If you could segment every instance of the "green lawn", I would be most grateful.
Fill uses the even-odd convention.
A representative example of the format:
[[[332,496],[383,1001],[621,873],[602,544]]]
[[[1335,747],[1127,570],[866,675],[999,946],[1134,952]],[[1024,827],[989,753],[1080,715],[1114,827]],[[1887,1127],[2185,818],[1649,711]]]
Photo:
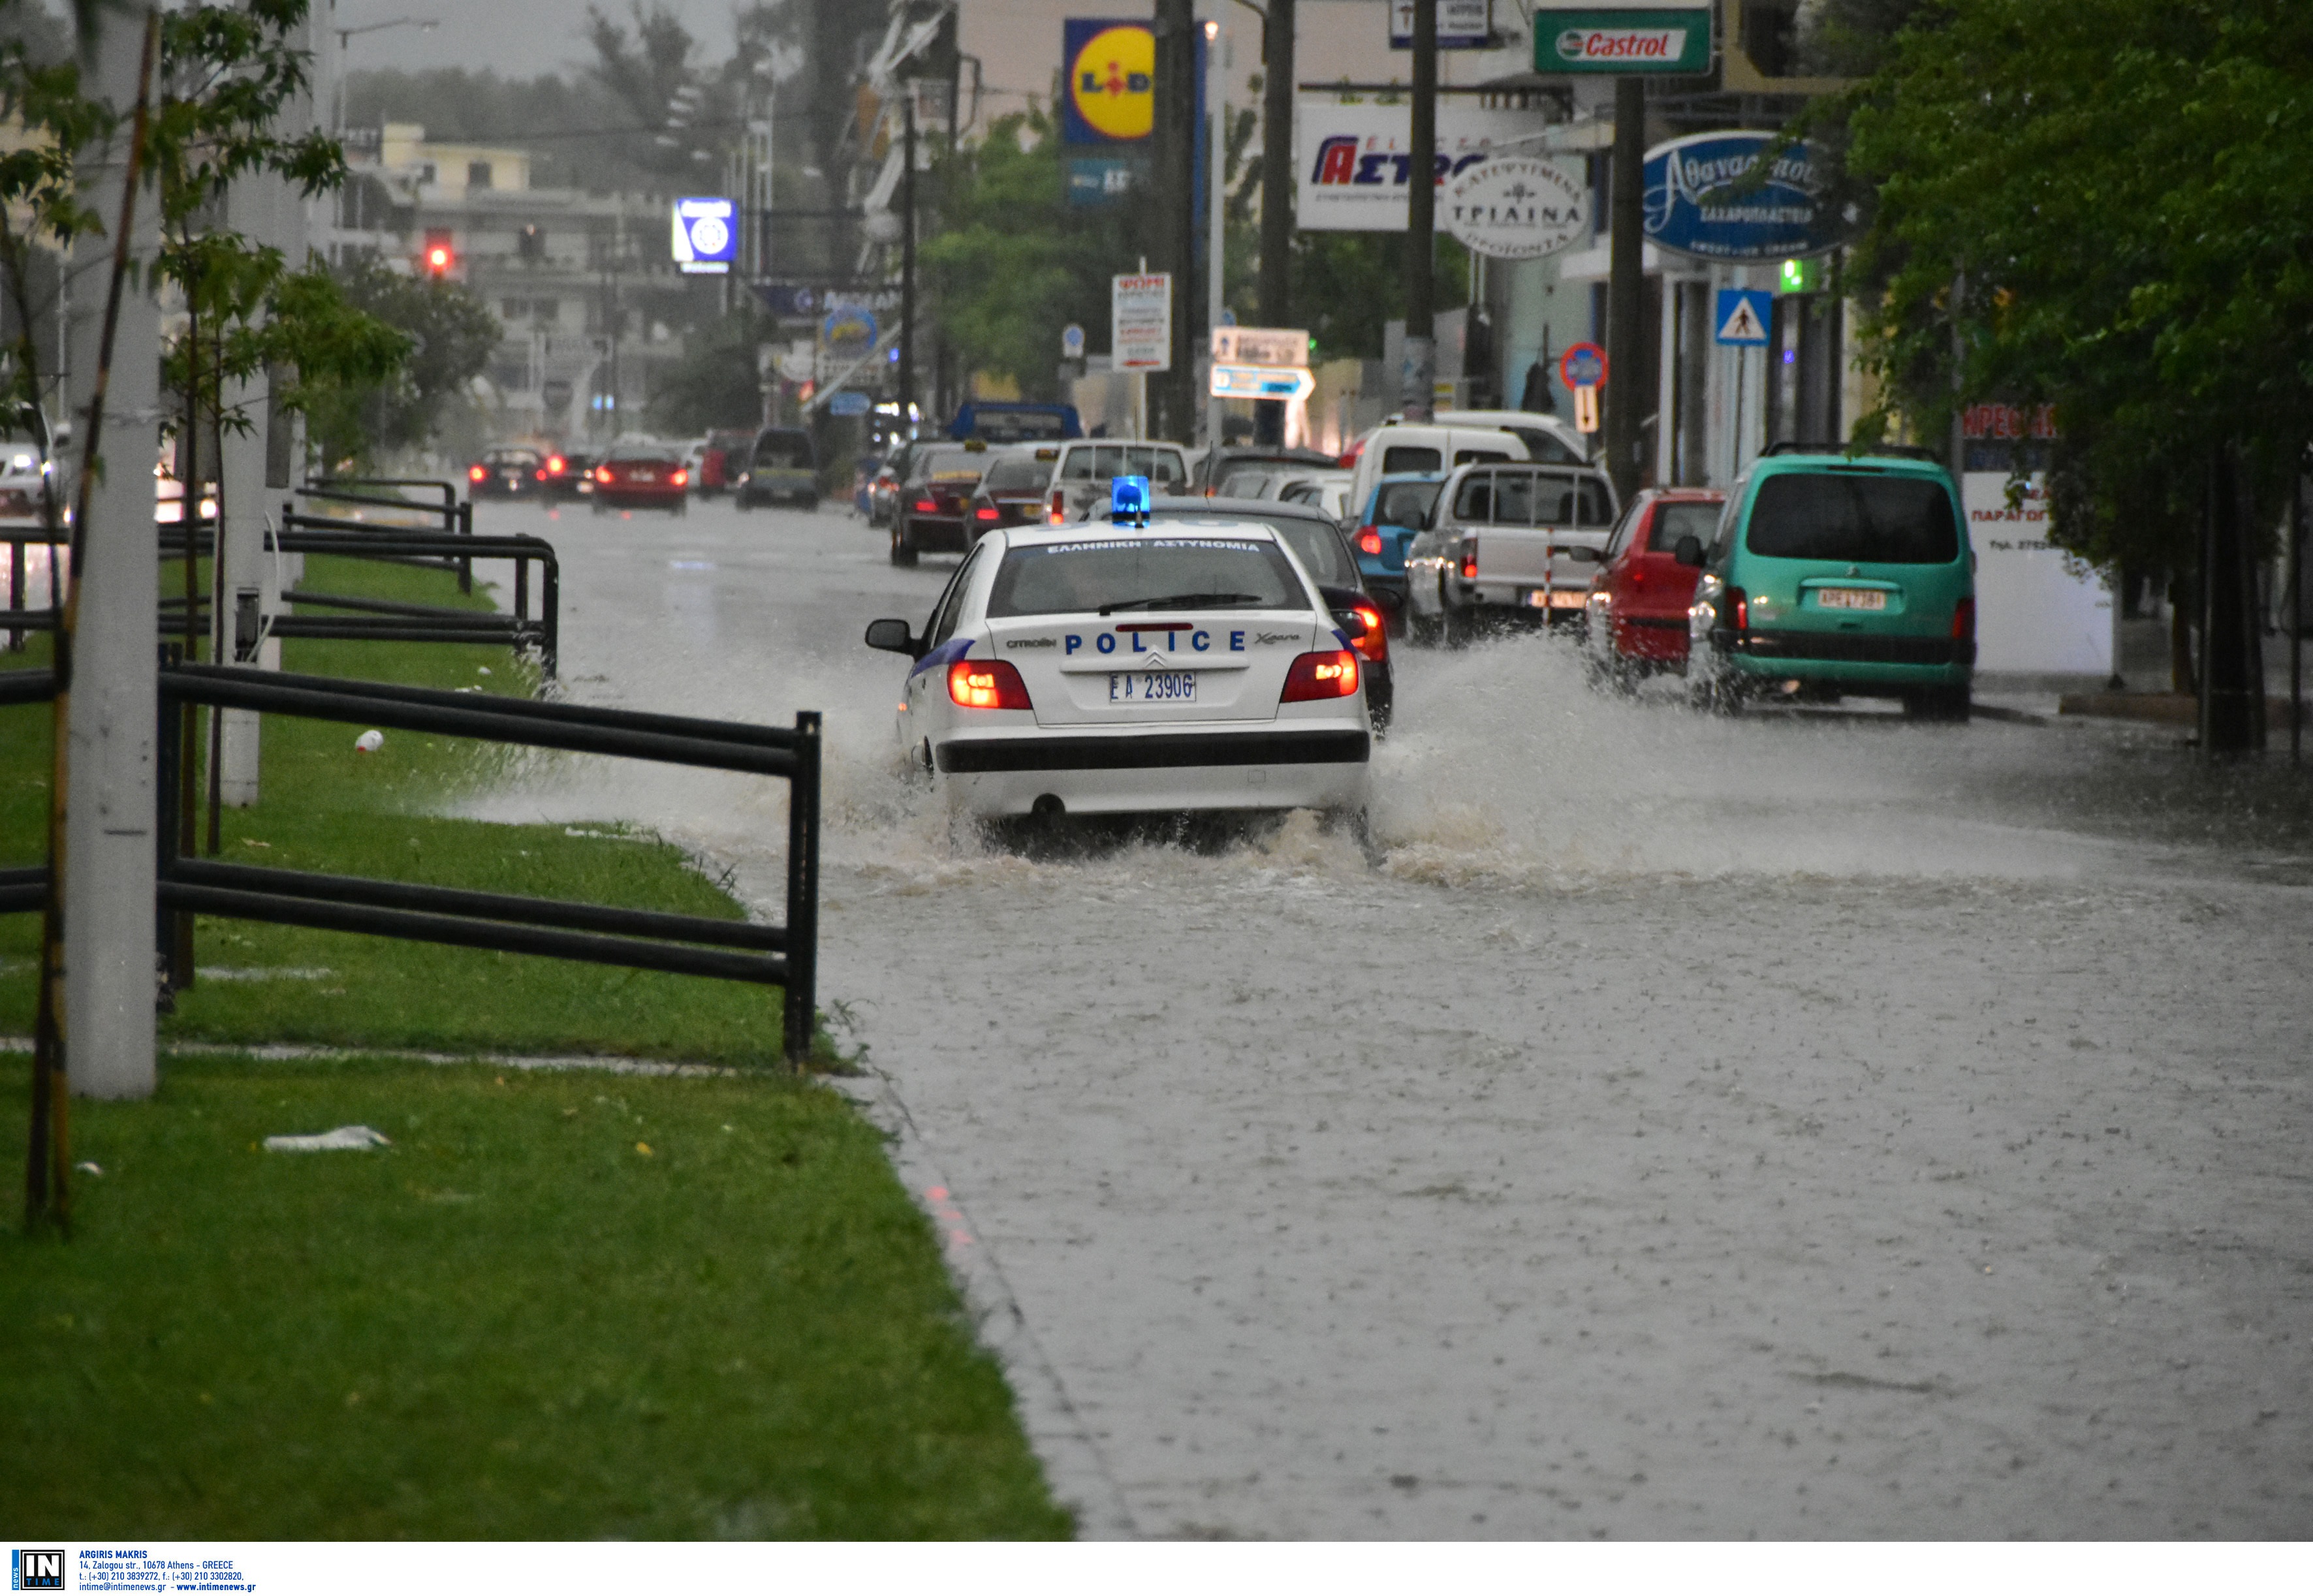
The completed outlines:
[[[272,978],[199,980],[162,1022],[163,1039],[707,1059],[740,1067],[711,1079],[433,1065],[366,1057],[281,1064],[232,1054],[167,1057],[152,1101],[73,1104],[73,1156],[104,1171],[76,1176],[73,1240],[0,1234],[1,1411],[0,1498],[13,1520],[75,1539],[1066,1536],[993,1363],[975,1348],[930,1229],[893,1176],[877,1134],[831,1092],[780,1072],[778,990],[204,917],[197,929],[200,965]],[[445,800],[495,778],[497,750],[393,732],[374,756],[354,752],[355,726],[267,717],[261,805],[224,816],[227,859],[736,917],[741,908],[672,846],[604,826],[506,826],[441,818]],[[532,679],[504,650],[472,646],[291,642],[289,670],[524,693]],[[48,797],[48,706],[0,709],[0,864],[38,862]],[[445,574],[315,557],[306,584],[318,591],[455,601]],[[0,1035],[31,1030],[37,917],[0,916]],[[0,1055],[0,1168],[14,1210],[27,1130],[29,1060]],[[394,1140],[372,1153],[266,1153],[265,1136],[367,1123]]]
[[[105,1171],[78,1177],[73,1241],[0,1235],[0,1320],[10,1327],[0,1495],[13,1521],[66,1539],[1049,1537],[1069,1532],[1017,1429],[1000,1373],[972,1345],[927,1223],[894,1181],[875,1133],[825,1088],[760,1074],[691,1080],[365,1062],[283,1063],[208,1057],[171,1061],[153,1102],[75,1104],[75,1155]],[[369,1153],[268,1153],[263,1136],[351,1123],[377,1127],[394,1145]],[[0,1145],[24,1145],[24,1060],[6,1060]]]
[[[197,965],[242,972],[303,972],[264,978],[197,980],[162,1024],[164,1039],[592,1053],[772,1065],[780,1060],[782,999],[775,988],[206,917],[197,925]],[[223,816],[223,860],[737,918],[741,908],[672,846],[647,837],[616,841],[570,831],[615,832],[617,827],[512,826],[449,819],[429,811],[494,778],[508,751],[463,741],[392,732],[374,755],[355,751],[356,726],[267,716],[260,804]],[[292,640],[284,646],[286,670],[527,695],[535,676],[500,647]],[[49,708],[32,705],[0,710],[0,863],[37,863],[47,795]],[[304,585],[317,592],[458,603],[453,580],[436,572],[312,557]],[[0,1034],[27,1035],[31,1026],[36,921],[17,916],[0,921]]]

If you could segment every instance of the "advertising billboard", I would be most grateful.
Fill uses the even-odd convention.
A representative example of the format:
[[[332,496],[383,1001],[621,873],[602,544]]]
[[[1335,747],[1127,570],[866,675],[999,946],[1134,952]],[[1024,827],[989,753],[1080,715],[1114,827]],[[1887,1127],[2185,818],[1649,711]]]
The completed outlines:
[[[1306,231],[1404,232],[1409,224],[1407,197],[1412,160],[1411,106],[1343,102],[1330,93],[1299,95],[1296,104],[1297,226]],[[1543,117],[1538,110],[1491,109],[1442,102],[1437,107],[1437,180],[1440,185],[1486,159],[1495,144],[1543,131]]]
[[[1772,262],[1826,252],[1842,241],[1844,221],[1828,206],[1826,186],[1812,146],[1761,132],[1704,133],[1670,141],[1649,152],[1643,169],[1645,232],[1649,243],[1700,259],[1734,262]]]

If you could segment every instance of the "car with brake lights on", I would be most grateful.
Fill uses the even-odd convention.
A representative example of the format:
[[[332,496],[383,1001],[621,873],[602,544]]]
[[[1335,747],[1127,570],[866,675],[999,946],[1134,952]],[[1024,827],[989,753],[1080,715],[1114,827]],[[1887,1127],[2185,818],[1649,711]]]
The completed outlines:
[[[1363,662],[1367,704],[1377,737],[1386,730],[1394,713],[1394,669],[1388,649],[1389,631],[1386,610],[1368,589],[1340,525],[1317,510],[1272,500],[1231,500],[1185,496],[1156,498],[1151,513],[1152,525],[1220,515],[1264,524],[1290,548],[1325,600],[1340,633]]]
[[[1187,453],[1180,445],[1166,442],[1072,441],[1058,445],[1047,487],[1046,522],[1056,525],[1093,518],[1107,512],[1113,481],[1121,478],[1146,478],[1155,493],[1174,495],[1191,492],[1192,471]]]
[[[1587,602],[1586,640],[1588,677],[1594,686],[1631,686],[1649,674],[1683,672],[1688,655],[1688,612],[1699,574],[1693,566],[1679,565],[1675,554],[1680,539],[1693,536],[1707,546],[1725,502],[1725,492],[1714,488],[1667,487],[1643,489],[1626,508],[1606,548],[1605,564],[1594,578]]]
[[[661,509],[679,516],[687,513],[689,471],[680,456],[672,449],[647,445],[611,449],[594,469],[593,506],[598,515],[615,510]]]
[[[1045,489],[1058,450],[1048,446],[995,452],[970,500],[967,514],[971,534],[975,538],[998,527],[1041,524],[1046,522]]]
[[[1153,519],[1148,482],[1126,477],[1115,482],[1106,521],[997,530],[981,539],[949,582],[920,633],[902,618],[871,623],[866,644],[910,659],[897,721],[901,749],[956,819],[1314,810],[1362,830],[1372,739],[1362,664],[1290,544],[1265,523],[1221,511]]]
[[[541,456],[537,449],[523,446],[506,446],[488,450],[467,469],[469,499],[534,497],[540,493]]]
[[[1412,540],[1406,560],[1410,631],[1418,641],[1443,637],[1456,646],[1493,627],[1519,624],[1579,623],[1586,611],[1591,583],[1619,513],[1613,487],[1604,472],[1587,467],[1475,463],[1452,472],[1441,488],[1428,527]]]
[[[1403,635],[1408,600],[1407,553],[1417,537],[1429,525],[1444,478],[1437,474],[1400,474],[1378,478],[1359,519],[1352,540],[1359,570],[1368,588],[1383,600],[1389,609],[1393,629]]]
[[[1941,460],[1930,450],[1883,445],[1851,456],[1842,445],[1786,442],[1772,445],[1732,487],[1707,547],[1699,538],[1679,538],[1673,557],[1702,573],[1689,610],[1688,690],[1696,706],[1727,713],[1779,692],[1787,697],[1863,696],[1897,698],[1914,718],[1965,720],[1970,715],[1976,641],[1974,563],[1959,494]]]
[[[913,566],[922,553],[969,553],[975,536],[970,526],[969,506],[991,458],[987,445],[977,439],[953,444],[917,445],[910,454],[908,474],[899,487],[889,556],[893,566]]]
[[[550,452],[537,471],[541,497],[545,504],[564,503],[591,496],[596,484],[594,475],[599,462],[591,453],[556,452]]]

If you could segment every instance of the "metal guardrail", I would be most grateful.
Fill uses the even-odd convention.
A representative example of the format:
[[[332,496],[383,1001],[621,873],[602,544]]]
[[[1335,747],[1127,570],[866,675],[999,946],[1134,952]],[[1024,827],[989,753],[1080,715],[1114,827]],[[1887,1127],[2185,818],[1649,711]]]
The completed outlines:
[[[176,940],[164,931],[169,916],[192,913],[778,986],[785,989],[783,1052],[798,1068],[808,1056],[814,1028],[822,785],[822,716],[800,711],[791,729],[224,666],[172,663],[160,669],[156,943],[173,956]],[[228,707],[778,776],[790,783],[785,923],[776,925],[188,858],[178,854],[178,739],[166,733],[185,704]],[[0,914],[40,911],[48,884],[45,865],[0,868]],[[0,671],[0,705],[46,702],[57,690],[52,670]]]
[[[203,914],[780,986],[786,991],[784,1050],[798,1066],[809,1054],[814,1022],[822,758],[821,716],[803,711],[789,729],[220,666],[164,666],[160,673],[163,726],[182,704],[207,705],[778,776],[790,782],[788,860],[784,925],[772,925],[182,858],[176,852],[177,828],[164,809],[174,790],[163,770],[158,912]]]

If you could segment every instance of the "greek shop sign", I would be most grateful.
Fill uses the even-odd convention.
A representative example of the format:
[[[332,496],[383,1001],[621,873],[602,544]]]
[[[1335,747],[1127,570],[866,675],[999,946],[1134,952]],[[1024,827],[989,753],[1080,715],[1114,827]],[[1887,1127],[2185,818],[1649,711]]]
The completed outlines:
[[[1559,162],[1531,156],[1497,156],[1468,168],[1448,180],[1438,205],[1438,214],[1454,237],[1475,253],[1495,259],[1532,260],[1561,251],[1586,232],[1588,224],[1587,191],[1579,177]]]
[[[1774,261],[1826,252],[1840,241],[1843,220],[1829,211],[1814,148],[1803,143],[1780,145],[1762,180],[1752,178],[1762,154],[1774,144],[1773,135],[1751,132],[1702,134],[1671,141],[1650,151],[1643,167],[1645,231],[1650,243],[1703,259],[1739,262]]]
[[[1404,232],[1409,224],[1408,194],[1412,173],[1411,106],[1343,101],[1330,93],[1304,93],[1296,100],[1295,144],[1298,173],[1296,221],[1301,231]],[[1442,188],[1487,157],[1502,141],[1539,132],[1544,125],[1538,112],[1440,103],[1437,110],[1435,182]],[[1440,193],[1441,216],[1448,197]]]

